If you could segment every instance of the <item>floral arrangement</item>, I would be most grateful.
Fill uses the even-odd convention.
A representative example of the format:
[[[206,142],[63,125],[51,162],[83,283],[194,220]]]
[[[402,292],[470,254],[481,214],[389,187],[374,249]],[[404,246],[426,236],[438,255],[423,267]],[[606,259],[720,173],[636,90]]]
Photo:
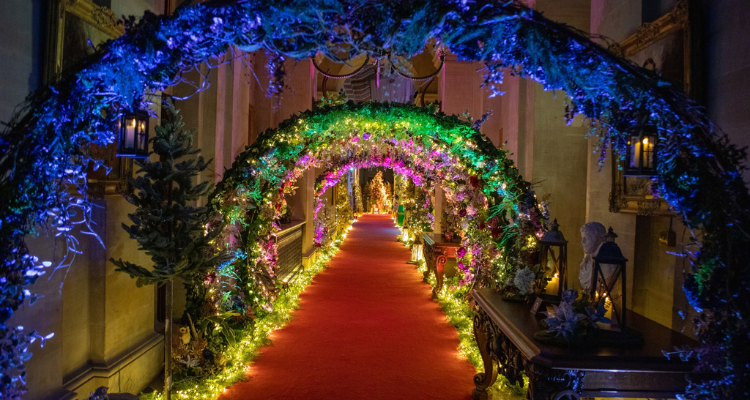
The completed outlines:
[[[597,322],[608,324],[612,321],[604,316],[606,312],[603,299],[596,304],[596,308],[591,307],[586,295],[579,298],[577,290],[573,289],[569,289],[563,292],[560,305],[553,305],[553,312],[542,311],[547,317],[545,321],[549,327],[547,332],[553,333],[557,336],[563,336],[566,340],[570,340],[574,335],[584,329],[588,328],[599,329]]]
[[[565,118],[581,114],[592,120],[591,134],[598,137],[602,160],[610,147],[624,155],[627,132],[650,124],[658,130],[658,175],[654,185],[700,239],[697,250],[686,253],[692,265],[684,288],[691,305],[701,313],[699,337],[703,343],[701,369],[718,372],[722,377],[705,384],[691,383],[687,392],[697,398],[745,398],[750,388],[750,341],[744,340],[750,331],[750,237],[741,232],[750,232],[750,195],[742,179],[741,166],[746,154],[717,132],[703,110],[658,75],[622,60],[573,29],[553,22],[516,1],[494,3],[447,0],[425,0],[404,2],[292,1],[270,5],[264,0],[232,1],[214,0],[182,6],[170,18],[147,13],[139,20],[126,20],[126,35],[103,45],[85,62],[52,85],[30,95],[0,135],[0,258],[5,263],[0,282],[0,334],[12,343],[27,343],[28,333],[7,325],[11,315],[23,304],[35,298],[29,287],[53,264],[30,255],[24,238],[51,230],[65,239],[69,254],[53,268],[66,268],[78,252],[76,233],[95,235],[91,227],[91,205],[86,194],[86,166],[105,167],[89,153],[88,146],[113,143],[112,124],[125,112],[158,92],[183,81],[188,72],[203,62],[212,67],[249,51],[268,51],[268,94],[279,97],[286,85],[284,63],[288,58],[304,59],[319,52],[337,61],[341,53],[351,56],[364,52],[376,58],[386,52],[405,57],[419,52],[430,38],[463,60],[485,62],[485,85],[497,95],[505,72],[533,79],[549,90],[563,90],[569,97]],[[497,158],[482,141],[448,140],[435,128],[433,138],[442,145],[438,159],[445,155],[465,159],[478,150],[476,159],[457,178],[466,184],[472,174],[485,183],[480,190],[505,198],[504,180],[511,200],[489,205],[493,210],[484,222],[493,226],[487,236],[484,229],[467,232],[462,240],[488,250],[496,243],[503,254],[473,256],[469,261],[483,284],[495,284],[524,258],[521,250],[508,250],[527,225],[541,230],[542,220],[535,202],[522,198],[529,188],[520,188],[504,157]],[[243,187],[243,198],[252,197],[255,205],[274,197],[267,190],[278,189],[276,171],[288,171],[292,165],[271,165],[278,160],[304,159],[305,154],[298,152],[273,160],[276,146],[265,141],[252,156],[254,163],[254,187]],[[268,217],[275,212],[262,206],[246,213],[234,212],[244,233],[240,246],[244,250],[243,276],[253,271],[249,263],[261,256],[255,244],[273,233]],[[2,352],[2,393],[24,393],[22,361],[15,361],[15,352],[28,353],[27,345]],[[289,134],[279,145],[281,149],[299,140]],[[329,131],[320,130],[321,142],[330,139]],[[402,143],[403,134],[387,135]],[[299,146],[315,149],[314,142]]]
[[[576,289],[569,289],[563,292],[561,301],[559,305],[552,305],[553,311],[543,311],[542,313],[547,317],[544,321],[547,330],[533,334],[535,339],[544,342],[562,346],[595,348],[599,346],[618,347],[636,347],[643,344],[643,338],[639,331],[626,327],[621,327],[617,330],[601,329],[600,324],[611,324],[610,318],[606,317],[607,309],[605,299],[592,304],[587,295],[579,295]]]
[[[524,296],[528,295],[533,293],[533,286],[536,280],[536,274],[532,270],[525,266],[524,268],[517,270],[513,278],[513,286],[518,289],[519,293]]]
[[[406,216],[403,222],[402,230],[407,231],[408,235],[412,240],[421,232],[427,232],[432,231],[434,220],[432,216],[432,208],[428,186],[423,187],[415,185],[411,179],[397,175],[397,187],[402,186],[399,190],[400,204],[403,206]]]
[[[451,242],[456,241],[460,241],[461,237],[460,216],[456,213],[454,213],[450,202],[447,202],[442,214],[441,227],[442,234],[445,240]]]

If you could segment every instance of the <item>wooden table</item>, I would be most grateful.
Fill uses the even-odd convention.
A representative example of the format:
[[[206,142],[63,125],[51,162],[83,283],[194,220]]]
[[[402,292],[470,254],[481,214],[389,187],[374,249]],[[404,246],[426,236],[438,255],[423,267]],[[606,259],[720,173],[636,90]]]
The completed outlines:
[[[496,380],[498,373],[508,378],[511,383],[522,382],[523,372],[529,379],[528,395],[531,400],[576,400],[582,397],[613,398],[675,398],[676,394],[684,392],[687,385],[686,374],[693,370],[694,362],[681,362],[677,356],[669,360],[663,355],[662,350],[673,351],[675,346],[697,346],[696,341],[635,313],[628,311],[628,326],[638,329],[644,336],[645,341],[642,347],[634,349],[601,348],[595,349],[574,349],[557,347],[536,341],[533,337],[534,333],[543,329],[539,323],[539,318],[530,314],[531,304],[504,302],[499,292],[489,289],[480,289],[473,292],[478,308],[474,321],[474,332],[483,360],[485,371],[474,376],[473,399],[489,399],[488,389]],[[700,374],[691,374],[691,378],[698,379],[707,377]]]
[[[458,249],[461,247],[460,243],[455,243],[446,241],[441,234],[427,233],[422,233],[422,238],[424,246],[423,251],[427,268],[422,277],[426,283],[430,272],[434,272],[437,280],[437,284],[432,291],[432,300],[437,299],[437,293],[442,289],[445,266],[449,258],[456,258]]]

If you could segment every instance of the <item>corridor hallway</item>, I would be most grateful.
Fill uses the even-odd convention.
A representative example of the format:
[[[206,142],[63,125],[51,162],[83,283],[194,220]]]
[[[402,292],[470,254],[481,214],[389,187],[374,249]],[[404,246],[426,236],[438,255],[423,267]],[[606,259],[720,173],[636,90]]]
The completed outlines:
[[[221,396],[220,400],[281,399],[446,399],[457,400],[470,399],[473,383],[474,367],[459,355],[457,331],[447,321],[438,304],[430,299],[430,288],[412,265],[406,264],[411,252],[395,239],[398,233],[389,215],[367,215],[361,217],[350,232],[326,270],[317,275],[301,296],[301,303],[290,324],[270,335],[274,344],[262,348],[259,356],[250,368],[250,380],[233,385]]]

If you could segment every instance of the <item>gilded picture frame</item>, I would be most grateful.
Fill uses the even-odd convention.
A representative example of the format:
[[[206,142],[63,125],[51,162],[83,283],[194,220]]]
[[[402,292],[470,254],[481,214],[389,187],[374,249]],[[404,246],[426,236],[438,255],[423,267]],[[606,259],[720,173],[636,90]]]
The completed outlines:
[[[654,21],[641,25],[634,34],[619,43],[613,44],[608,48],[616,55],[627,58],[643,67],[656,69],[666,80],[678,85],[682,85],[686,93],[691,93],[692,76],[691,59],[691,45],[688,2],[681,0],[671,11]],[[612,186],[609,198],[610,212],[632,213],[645,216],[654,215],[673,216],[674,212],[665,200],[655,196],[651,188],[652,178],[646,177],[623,176],[622,161],[617,153],[612,153]]]
[[[63,75],[74,70],[83,59],[96,51],[97,46],[111,39],[119,38],[125,32],[123,23],[110,8],[98,5],[90,0],[52,0],[48,3],[46,48],[44,74],[44,81],[47,85],[52,84]],[[106,195],[118,195],[128,188],[128,180],[132,175],[133,163],[131,158],[117,157],[116,143],[104,147],[92,146],[85,149],[93,158],[102,159],[111,170],[108,175],[103,167],[95,171],[89,167],[88,174],[89,196],[96,198],[101,198]]]

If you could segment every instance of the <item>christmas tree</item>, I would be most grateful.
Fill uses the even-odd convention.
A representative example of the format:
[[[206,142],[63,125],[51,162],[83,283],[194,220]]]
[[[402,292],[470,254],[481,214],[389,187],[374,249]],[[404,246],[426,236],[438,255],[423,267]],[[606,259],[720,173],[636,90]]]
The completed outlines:
[[[424,188],[413,185],[413,196],[410,203],[410,211],[408,219],[408,225],[411,232],[416,235],[421,232],[425,232],[432,231],[432,220],[430,217],[432,210],[428,188]]]
[[[363,197],[361,187],[359,183],[359,179],[355,179],[353,191],[354,195],[354,207],[355,205],[354,213],[357,215],[361,215],[364,211],[363,201]]]
[[[336,186],[336,193],[337,197],[336,202],[336,223],[339,229],[345,229],[350,224],[350,220],[352,216],[352,212],[348,188],[345,180],[342,179]]]
[[[379,171],[370,183],[369,187],[370,197],[370,202],[371,212],[376,213],[385,213],[386,195],[386,190],[385,185],[382,178],[382,171]]]
[[[392,188],[390,182],[386,183],[386,192],[384,208],[386,213],[391,213],[392,211],[393,199]]]
[[[193,130],[184,132],[182,119],[171,105],[167,110],[168,117],[162,125],[155,128],[156,134],[150,141],[152,145],[151,155],[159,155],[159,161],[152,162],[149,158],[133,161],[140,168],[137,173],[142,174],[130,182],[136,192],[123,194],[126,200],[137,207],[134,213],[128,215],[133,224],[129,226],[123,223],[123,229],[139,243],[139,248],[151,256],[152,265],[145,267],[127,261],[110,259],[120,270],[137,279],[137,286],[152,284],[166,285],[165,364],[165,392],[167,400],[171,398],[171,387],[173,282],[175,278],[180,278],[188,289],[196,282],[201,282],[207,272],[226,260],[226,255],[212,247],[212,243],[221,233],[220,226],[211,227],[209,223],[215,217],[204,207],[196,207],[192,205],[200,197],[208,194],[212,187],[208,180],[193,186],[193,181],[197,174],[205,170],[209,164],[200,156],[193,158],[200,150],[194,150],[192,144]]]

